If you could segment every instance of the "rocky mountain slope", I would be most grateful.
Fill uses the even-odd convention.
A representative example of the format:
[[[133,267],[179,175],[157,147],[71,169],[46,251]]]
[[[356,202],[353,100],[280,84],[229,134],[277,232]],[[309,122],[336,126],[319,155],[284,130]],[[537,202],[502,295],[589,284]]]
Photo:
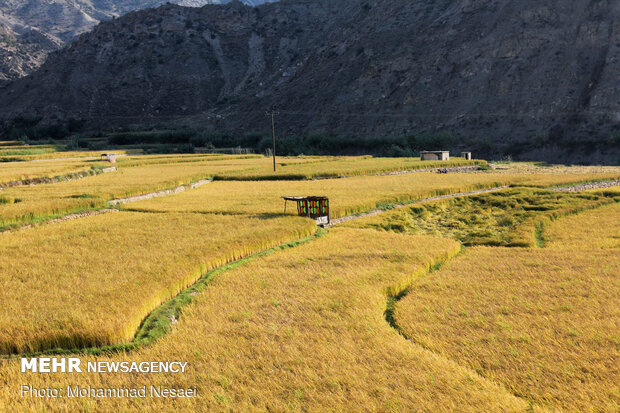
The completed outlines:
[[[245,132],[265,129],[264,110],[276,106],[280,111],[278,122],[284,132],[302,134],[324,133],[352,137],[449,133],[481,152],[519,153],[543,159],[602,159],[616,163],[620,155],[619,133],[620,119],[620,3],[612,0],[424,0],[353,0],[329,1],[285,0],[253,9],[236,2],[223,6],[185,8],[173,5],[133,13],[99,25],[90,33],[83,35],[68,48],[53,54],[38,72],[0,88],[0,116],[6,119],[23,114],[42,116],[49,121],[83,118],[92,127],[127,124],[154,124],[172,120],[215,130]]]
[[[23,76],[41,65],[49,53],[59,49],[80,34],[88,31],[100,21],[113,18],[134,10],[156,7],[165,4],[169,0],[0,0],[0,79],[9,79]],[[176,3],[186,6],[199,7],[208,4],[221,4],[231,0],[170,0],[171,3]],[[261,4],[269,0],[244,0],[245,4],[254,5]]]

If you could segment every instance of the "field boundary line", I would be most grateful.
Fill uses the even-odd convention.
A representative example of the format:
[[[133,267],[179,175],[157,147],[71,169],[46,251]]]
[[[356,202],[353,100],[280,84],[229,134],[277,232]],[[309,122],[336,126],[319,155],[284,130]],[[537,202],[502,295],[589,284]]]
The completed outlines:
[[[81,212],[74,212],[59,216],[49,218],[40,222],[21,225],[13,228],[0,229],[0,235],[13,233],[24,230],[33,229],[42,226],[55,223],[59,223],[72,220],[100,215],[108,213],[112,213],[121,212],[117,209],[105,208],[103,209],[88,209]]]
[[[529,404],[530,408],[534,408],[534,403],[530,400],[517,394],[504,384],[482,374],[469,366],[462,364],[458,361],[433,350],[405,334],[398,325],[394,317],[396,306],[410,291],[418,279],[429,276],[450,262],[454,261],[463,255],[466,251],[466,247],[459,243],[459,248],[447,252],[431,260],[428,267],[411,275],[408,282],[393,285],[388,287],[386,291],[386,307],[384,313],[384,318],[390,327],[411,345],[427,351],[433,355],[465,370],[482,381],[494,384],[493,385],[506,391],[513,396]],[[543,411],[549,411],[543,406],[538,404],[535,406]]]
[[[117,167],[107,167],[105,168],[86,169],[76,172],[72,172],[51,177],[43,177],[4,182],[0,183],[0,191],[4,188],[9,188],[23,186],[31,186],[45,184],[51,184],[61,182],[71,181],[101,174],[114,172],[117,171]]]
[[[171,188],[144,194],[132,196],[124,198],[118,198],[108,201],[108,204],[113,206],[145,200],[177,194],[192,189],[196,189],[214,181],[211,179],[205,179],[196,182]]]
[[[562,187],[548,188],[553,191],[564,192],[577,192],[595,189],[601,189],[608,188],[616,186],[620,186],[620,180],[613,180],[609,181],[602,181],[580,184],[565,186]]]

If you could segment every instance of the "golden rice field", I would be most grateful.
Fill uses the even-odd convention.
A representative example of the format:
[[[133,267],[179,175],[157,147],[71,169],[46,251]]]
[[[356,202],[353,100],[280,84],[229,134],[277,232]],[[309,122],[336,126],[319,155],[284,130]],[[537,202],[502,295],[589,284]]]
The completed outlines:
[[[311,221],[298,217],[283,217],[268,219],[192,214],[144,214],[124,212],[106,214],[3,235],[0,239],[0,248],[3,252],[0,264],[0,299],[4,310],[0,316],[0,353],[30,352],[59,347],[70,348],[113,344],[131,340],[142,320],[157,306],[194,282],[206,271],[275,245],[311,234],[316,227]]]
[[[23,161],[33,161],[56,160],[80,158],[93,158],[98,159],[104,151],[60,151],[53,145],[29,145],[21,147],[7,146],[0,148],[0,159],[5,158],[10,160]],[[135,154],[141,153],[141,150],[114,150],[110,151],[119,155]]]
[[[495,175],[416,173],[411,174],[388,176],[354,177],[343,179],[303,181],[216,181],[206,186],[178,195],[173,198],[158,198],[129,204],[125,208],[138,211],[219,213],[226,214],[282,214],[285,206],[281,196],[302,196],[312,194],[330,197],[332,219],[374,208],[381,203],[392,203],[405,202],[430,196],[495,186],[499,186],[510,181],[497,180]],[[294,204],[289,207],[287,213],[291,214],[296,213]]]
[[[343,179],[300,181],[268,181],[264,182],[242,181],[217,181],[193,191],[184,193],[172,198],[158,198],[130,204],[125,208],[138,211],[155,211],[162,212],[171,211],[223,213],[229,214],[250,213],[283,213],[284,202],[280,196],[302,196],[310,194],[330,197],[332,219],[369,210],[378,207],[409,202],[428,197],[505,185],[516,185],[525,183],[535,185],[558,185],[590,179],[603,179],[608,176],[614,178],[616,174],[572,175],[568,176],[558,175],[549,176],[542,174],[523,174],[463,173],[440,174],[428,172],[419,172],[410,174],[384,176],[354,177]],[[293,206],[287,213],[295,213]]]
[[[304,162],[299,162],[298,158],[291,158],[282,162],[274,173],[271,158],[265,158],[250,169],[235,171],[227,171],[216,175],[216,179],[225,180],[299,180],[323,178],[336,178],[345,176],[372,175],[394,172],[407,171],[422,169],[467,166],[486,165],[486,161],[470,161],[460,158],[454,158],[449,161],[422,161],[418,158],[376,158],[368,156],[358,157],[304,157]]]
[[[493,412],[618,411],[620,404],[619,334],[620,316],[620,202],[615,188],[577,193],[552,192],[542,188],[620,178],[620,168],[548,166],[529,163],[498,164],[495,170],[442,174],[425,172],[375,176],[431,164],[412,159],[321,157],[278,158],[280,179],[275,181],[270,158],[244,155],[130,155],[118,159],[118,171],[67,182],[2,189],[0,207],[0,227],[19,226],[82,210],[109,208],[108,200],[170,188],[207,178],[216,178],[215,182],[185,192],[123,205],[119,211],[0,233],[0,407],[0,411],[222,411],[384,412],[437,411]],[[20,373],[20,356],[41,351],[66,354],[88,361],[184,361],[190,366],[184,374],[56,373]],[[70,385],[116,388],[155,386],[196,389],[196,398],[32,397],[20,395],[22,384],[63,389]],[[296,216],[294,204],[284,213],[283,195],[328,195],[333,219],[379,208],[385,213],[318,231],[314,221]],[[426,197],[508,185],[512,189],[391,209]],[[56,165],[72,166],[74,160],[59,160]],[[312,180],[345,175],[349,178]]]
[[[78,380],[85,385],[134,386],[162,384],[178,387],[197,386],[199,396],[195,399],[108,399],[104,401],[67,399],[21,399],[21,405],[33,409],[102,410],[231,411],[346,411],[358,409],[373,411],[396,411],[458,409],[465,411],[524,411],[528,404],[472,371],[409,342],[392,329],[384,320],[385,289],[423,273],[428,267],[458,251],[458,244],[449,240],[374,232],[370,230],[335,229],[312,243],[277,253],[220,275],[184,310],[182,319],[168,336],[151,346],[130,354],[107,357],[85,357],[84,360],[121,360],[172,359],[189,360],[192,367],[187,374],[127,375],[106,376],[97,374],[81,374]],[[0,370],[4,381],[24,380],[38,386],[63,386],[76,380],[65,374],[33,375],[19,373],[17,363],[7,362]],[[0,400],[16,402],[16,396],[3,386],[0,390]]]
[[[620,168],[598,173],[545,174],[517,173],[513,174],[489,172],[447,174],[423,173],[370,177],[354,177],[343,180],[304,181],[236,182],[216,183],[212,184],[216,191],[206,188],[195,195],[182,196],[181,206],[175,201],[162,201],[161,209],[158,200],[135,205],[138,210],[164,210],[168,209],[230,213],[246,212],[263,213],[281,213],[280,195],[304,195],[309,191],[335,197],[334,217],[365,211],[384,203],[406,202],[433,195],[507,184],[523,184],[541,186],[556,186],[568,183],[620,177]],[[66,214],[101,208],[111,199],[147,193],[170,188],[233,171],[241,171],[251,167],[270,165],[271,159],[241,156],[236,157],[215,158],[207,156],[204,161],[167,163],[147,163],[143,165],[125,166],[121,163],[117,172],[61,183],[32,187],[9,188],[3,192],[4,197],[19,201],[0,205],[0,228],[35,223]],[[313,167],[317,172],[339,161],[310,158],[281,158],[280,162],[302,169]],[[378,158],[377,163],[385,168],[384,159]],[[17,168],[26,162],[11,163]],[[209,197],[208,203],[200,197],[204,194]],[[359,162],[365,162],[372,158],[362,157]],[[405,161],[395,159],[395,166]],[[172,207],[165,206],[165,202],[170,202]],[[365,170],[360,167],[356,173]]]
[[[30,162],[9,162],[11,163],[0,162],[0,187],[14,181],[21,181],[39,178],[48,178],[65,175],[71,173],[76,173],[89,170],[94,166],[104,165],[101,163],[93,163],[81,161],[67,161],[61,163],[54,161]]]
[[[416,282],[396,307],[395,320],[402,332],[412,342],[475,371],[482,377],[501,384],[512,393],[535,404],[552,410],[575,411],[618,411],[620,404],[620,282],[620,203],[554,221],[545,231],[551,241],[545,249],[521,249],[473,247],[438,271]]]
[[[108,200],[166,189],[208,178],[222,170],[238,168],[251,163],[252,159],[233,159],[229,160],[184,164],[174,164],[150,165],[131,167],[119,167],[118,171],[66,182],[43,185],[9,188],[2,191],[2,195],[20,201],[15,203],[0,205],[0,228],[23,223],[28,224],[60,215],[98,208],[104,208]]]
[[[516,187],[491,193],[435,201],[396,210],[384,215],[380,215],[346,223],[345,225],[351,227],[440,236],[456,239],[465,245],[509,246],[530,247],[543,246],[547,239],[542,231],[549,220],[615,202],[620,199],[608,192],[590,193],[560,192],[538,189]]]

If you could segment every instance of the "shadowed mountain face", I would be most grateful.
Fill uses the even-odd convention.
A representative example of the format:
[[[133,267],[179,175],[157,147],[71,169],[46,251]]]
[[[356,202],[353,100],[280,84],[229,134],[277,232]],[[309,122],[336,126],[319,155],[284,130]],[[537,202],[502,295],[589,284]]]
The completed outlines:
[[[41,65],[49,53],[59,49],[78,35],[89,30],[100,21],[116,17],[131,11],[159,6],[167,2],[176,3],[186,6],[199,7],[208,4],[226,3],[231,0],[86,0],[0,0],[0,79],[10,79],[23,76]],[[247,5],[257,5],[269,0],[243,0]]]
[[[49,120],[83,119],[93,127],[115,124],[152,124],[174,119],[212,129],[245,132],[265,129],[264,109],[275,106],[280,109],[279,123],[286,133],[327,133],[355,137],[450,132],[481,153],[511,153],[512,148],[529,147],[523,155],[550,160],[601,159],[616,163],[620,154],[617,132],[620,124],[620,3],[612,0],[419,0],[314,1],[286,0],[253,8],[237,3],[188,9],[172,5],[134,13],[101,24],[81,37],[68,48],[52,55],[38,72],[0,88],[0,116],[7,119],[20,114],[40,115]]]

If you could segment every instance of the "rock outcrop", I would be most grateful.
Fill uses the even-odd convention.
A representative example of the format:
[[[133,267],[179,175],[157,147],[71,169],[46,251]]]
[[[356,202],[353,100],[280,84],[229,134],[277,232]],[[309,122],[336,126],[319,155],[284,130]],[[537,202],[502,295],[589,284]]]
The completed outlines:
[[[0,0],[0,79],[11,79],[24,76],[40,66],[50,52],[57,50],[69,43],[79,34],[89,31],[100,21],[117,17],[130,11],[160,6],[169,0],[83,0],[79,1],[67,0]],[[173,3],[177,3],[185,6],[198,7],[208,4],[221,4],[231,0],[170,0]],[[258,5],[266,0],[243,0],[247,5]]]

